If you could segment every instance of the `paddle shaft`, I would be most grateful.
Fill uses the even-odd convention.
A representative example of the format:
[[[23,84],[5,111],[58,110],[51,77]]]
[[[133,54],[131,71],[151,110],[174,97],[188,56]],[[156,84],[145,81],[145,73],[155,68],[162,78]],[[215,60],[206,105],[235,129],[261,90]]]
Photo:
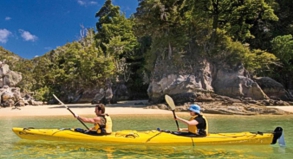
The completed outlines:
[[[175,110],[172,110],[174,118],[177,119],[175,114]],[[174,121],[176,121],[177,128],[179,131],[179,125],[177,120]]]
[[[58,97],[53,94],[54,98],[62,105],[66,107],[67,110],[70,111],[73,116],[75,116],[75,113],[66,105],[58,98],[56,98]],[[85,127],[89,130],[89,128],[82,122],[84,121],[81,121],[77,116],[77,118],[83,125]]]

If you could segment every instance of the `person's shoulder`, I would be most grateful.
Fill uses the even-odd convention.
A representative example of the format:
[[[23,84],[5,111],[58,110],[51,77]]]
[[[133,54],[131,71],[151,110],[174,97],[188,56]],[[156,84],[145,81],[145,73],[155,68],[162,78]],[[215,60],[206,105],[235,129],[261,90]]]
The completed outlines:
[[[92,119],[96,120],[101,120],[101,117],[99,116],[97,116]]]
[[[203,119],[204,117],[204,116],[200,114],[196,116],[196,119]]]

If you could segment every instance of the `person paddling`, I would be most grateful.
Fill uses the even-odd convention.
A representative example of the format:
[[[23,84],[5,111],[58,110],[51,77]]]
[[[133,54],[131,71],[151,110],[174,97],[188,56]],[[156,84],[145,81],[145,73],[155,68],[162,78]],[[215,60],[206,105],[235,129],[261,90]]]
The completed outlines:
[[[208,135],[208,123],[206,118],[201,114],[200,110],[200,106],[196,105],[197,104],[194,104],[190,105],[189,109],[191,117],[189,120],[184,120],[186,119],[181,118],[176,115],[175,120],[177,120],[181,122],[186,124],[189,127],[187,128],[179,128],[179,132],[187,132],[185,133],[179,133],[179,135],[190,136],[196,136],[203,137]]]
[[[112,133],[112,121],[111,117],[107,114],[105,114],[105,108],[104,104],[97,104],[95,107],[95,111],[96,117],[92,118],[88,118],[80,116],[74,113],[74,117],[86,123],[93,123],[94,125],[95,126],[89,129],[91,130],[84,130],[80,128],[76,128],[75,131],[76,131],[88,134],[97,135],[108,135]]]

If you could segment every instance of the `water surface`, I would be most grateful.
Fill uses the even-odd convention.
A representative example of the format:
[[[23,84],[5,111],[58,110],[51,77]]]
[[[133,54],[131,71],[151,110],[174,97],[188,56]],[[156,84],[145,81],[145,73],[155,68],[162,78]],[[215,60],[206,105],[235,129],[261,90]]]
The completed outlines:
[[[56,128],[74,128],[78,127],[83,128],[82,124],[70,115],[67,116],[45,117],[2,117],[0,120],[1,132],[0,136],[1,138],[0,143],[1,147],[0,152],[0,158],[37,158],[41,159],[48,158],[117,158],[138,158],[142,159],[155,158],[240,158],[291,158],[293,154],[293,138],[291,134],[293,130],[292,125],[293,116],[242,116],[226,115],[218,116],[216,115],[208,116],[210,132],[238,132],[245,131],[258,132],[256,131],[271,132],[278,126],[282,126],[285,131],[286,148],[277,145],[245,146],[193,146],[148,146],[126,145],[107,145],[100,143],[93,144],[49,141],[36,141],[20,139],[11,131],[12,127]],[[154,130],[157,128],[172,130],[176,130],[176,125],[171,115],[112,115],[113,122],[115,131],[126,129],[145,130]],[[188,113],[183,117],[188,118]],[[181,127],[185,126],[181,123],[179,123]]]

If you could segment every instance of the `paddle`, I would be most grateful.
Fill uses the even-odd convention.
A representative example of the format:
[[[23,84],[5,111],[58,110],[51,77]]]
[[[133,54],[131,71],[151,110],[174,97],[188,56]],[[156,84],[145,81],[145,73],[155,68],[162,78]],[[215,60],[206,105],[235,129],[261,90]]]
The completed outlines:
[[[171,109],[173,113],[174,118],[176,119],[175,111],[175,105],[173,100],[170,96],[166,95],[165,94],[165,99]],[[179,127],[177,119],[176,121],[177,129],[179,132]]]
[[[58,98],[57,97],[57,96],[53,94],[54,98],[62,105],[66,107],[66,109],[70,111],[72,114],[73,115],[75,116],[75,113],[66,105]],[[77,119],[89,130],[89,129],[78,117]]]

